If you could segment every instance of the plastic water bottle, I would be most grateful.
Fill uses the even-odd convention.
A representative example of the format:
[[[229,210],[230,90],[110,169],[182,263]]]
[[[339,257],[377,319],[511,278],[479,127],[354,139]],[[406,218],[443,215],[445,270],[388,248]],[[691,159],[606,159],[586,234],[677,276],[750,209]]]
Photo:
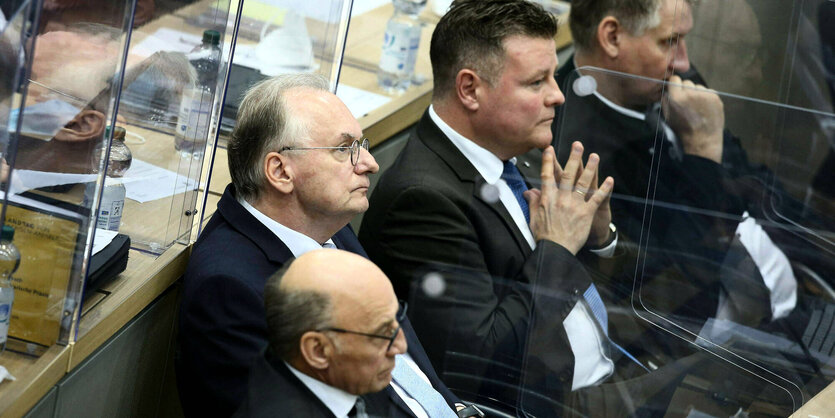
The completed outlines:
[[[426,0],[393,0],[395,13],[387,24],[382,49],[378,73],[378,85],[388,92],[397,93],[407,90],[411,86],[420,41],[422,28],[418,15],[426,4]]]
[[[130,167],[132,160],[132,153],[124,142],[126,132],[124,128],[117,127],[113,128],[113,140],[110,146],[110,152],[107,170],[107,175],[97,218],[96,228],[118,231],[125,204],[126,190],[121,178]],[[97,155],[97,161],[101,158],[101,154],[104,150],[104,142],[93,155]]]
[[[14,289],[12,281],[12,274],[16,271],[19,266],[21,257],[19,251],[13,243],[13,239],[15,230],[12,226],[4,225],[0,234],[0,354],[4,351],[6,345],[14,297]]]
[[[195,84],[184,89],[180,105],[178,120],[175,135],[175,148],[183,158],[202,158],[209,133],[209,127],[218,75],[221,52],[219,45],[220,35],[218,31],[212,30],[206,30],[203,34],[202,43],[188,54],[188,59],[197,72],[198,77]]]

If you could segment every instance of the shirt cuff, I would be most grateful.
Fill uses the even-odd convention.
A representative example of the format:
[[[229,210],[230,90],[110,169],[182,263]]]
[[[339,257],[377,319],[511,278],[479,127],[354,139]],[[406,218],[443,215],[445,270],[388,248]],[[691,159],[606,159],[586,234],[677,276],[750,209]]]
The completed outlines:
[[[589,249],[589,251],[600,257],[605,258],[612,258],[614,255],[616,250],[618,239],[618,234],[616,230],[614,231],[615,236],[613,240],[606,246],[602,248],[596,249]]]

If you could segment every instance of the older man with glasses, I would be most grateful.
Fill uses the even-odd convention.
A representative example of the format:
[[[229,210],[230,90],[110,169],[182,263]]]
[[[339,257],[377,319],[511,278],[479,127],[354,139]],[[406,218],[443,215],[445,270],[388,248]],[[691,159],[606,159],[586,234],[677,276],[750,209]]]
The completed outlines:
[[[263,298],[266,280],[289,260],[314,249],[335,248],[366,256],[348,222],[368,208],[367,192],[370,174],[378,172],[378,165],[369,152],[367,139],[363,139],[360,125],[343,103],[327,89],[327,81],[316,75],[299,74],[274,77],[252,87],[242,100],[237,123],[228,145],[229,168],[232,180],[218,204],[217,210],[195,244],[185,277],[180,310],[177,373],[182,405],[186,416],[230,416],[245,397],[250,367],[267,345],[268,337]],[[408,352],[413,371],[436,396],[451,415],[456,416],[451,407],[457,400],[438,378],[419,344],[414,344]],[[403,416],[439,416],[430,412],[434,408],[418,394],[403,392],[395,401],[411,412]],[[331,323],[345,330],[364,332],[359,323]],[[414,334],[408,322],[402,322],[405,335]],[[328,335],[347,333],[331,330]],[[322,270],[338,266],[321,265]]]
[[[396,299],[391,283],[379,268],[363,257],[345,251],[333,250],[319,250],[310,252],[287,264],[267,281],[264,295],[269,345],[252,369],[246,398],[235,416],[244,417],[276,416],[299,417],[399,417],[425,416],[432,417],[457,416],[438,393],[426,394],[432,387],[424,380],[410,381],[420,370],[407,352],[420,345],[413,333],[407,328],[405,303]],[[418,414],[411,405],[396,401],[411,399],[419,394],[421,406]]]

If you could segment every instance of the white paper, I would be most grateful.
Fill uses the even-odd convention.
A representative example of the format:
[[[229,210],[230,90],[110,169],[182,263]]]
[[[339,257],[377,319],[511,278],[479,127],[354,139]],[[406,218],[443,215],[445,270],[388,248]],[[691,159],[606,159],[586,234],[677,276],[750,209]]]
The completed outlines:
[[[15,381],[17,379],[9,373],[5,367],[1,366],[0,367],[0,382],[1,384],[3,380]]]
[[[68,173],[48,172],[20,169],[12,172],[10,188],[11,194],[18,194],[30,190],[45,187],[91,182],[95,182],[98,178],[98,174],[74,174]]]
[[[92,254],[95,255],[103,249],[112,242],[112,241],[118,233],[118,231],[114,231],[103,229],[96,228],[95,230],[93,244]]]
[[[181,52],[187,54],[197,46],[201,44],[202,40],[200,36],[183,32],[168,28],[161,28],[144,39],[129,52],[139,56],[147,57],[159,51]]]
[[[364,116],[370,112],[388,103],[391,98],[339,83],[337,87],[336,95],[345,103],[355,118],[359,118]]]
[[[169,170],[161,168],[140,160],[134,159],[129,170],[125,174],[122,181],[126,188],[126,197],[136,201],[142,203],[167,197],[190,190],[197,189],[198,185],[197,181]]]

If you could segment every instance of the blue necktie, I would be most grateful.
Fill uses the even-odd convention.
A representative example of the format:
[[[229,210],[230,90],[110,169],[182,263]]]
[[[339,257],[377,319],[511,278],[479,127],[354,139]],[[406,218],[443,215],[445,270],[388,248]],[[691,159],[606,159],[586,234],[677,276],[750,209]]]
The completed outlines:
[[[528,189],[522,176],[517,167],[510,161],[505,161],[503,171],[501,178],[505,180],[506,184],[509,186],[520,206],[524,215],[527,224],[530,224],[530,220],[529,207],[527,202],[523,196],[523,192]]]
[[[593,282],[584,293],[584,297],[592,312],[598,322],[601,326],[605,335],[608,339],[608,315],[604,304]],[[651,372],[646,367],[627,351],[619,345],[610,339],[609,342],[624,355],[648,372]]]
[[[396,365],[392,373],[393,379],[396,383],[423,407],[430,418],[457,418],[457,414],[453,411],[443,398],[436,390],[413,371],[402,357],[401,355],[395,356]]]

